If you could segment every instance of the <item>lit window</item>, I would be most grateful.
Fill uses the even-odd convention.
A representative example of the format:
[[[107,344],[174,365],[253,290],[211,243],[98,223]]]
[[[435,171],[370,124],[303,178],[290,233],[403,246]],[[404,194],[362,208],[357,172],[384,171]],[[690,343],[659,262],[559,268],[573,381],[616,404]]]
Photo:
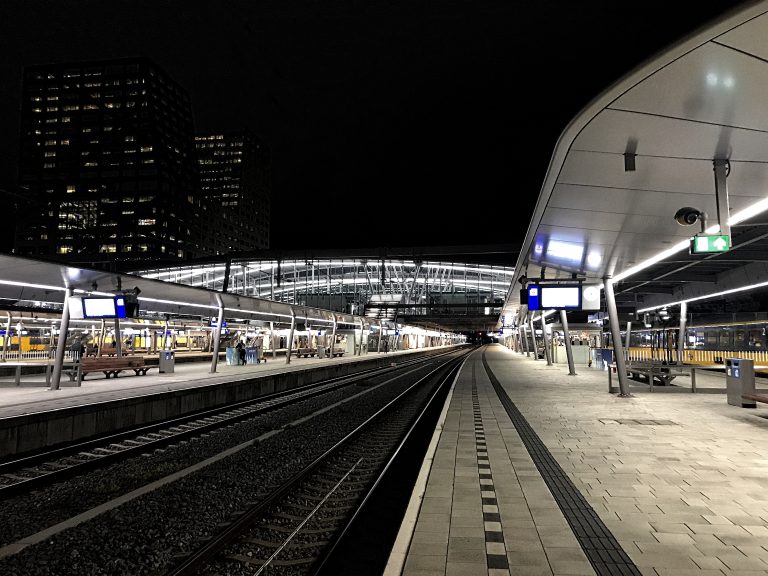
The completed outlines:
[[[53,168],[57,165],[54,163],[44,163],[43,167],[46,169],[51,168]]]
[[[70,139],[66,138],[68,139],[62,139],[60,142],[61,145],[70,145]]]
[[[54,151],[46,151],[44,154],[45,157],[54,157],[56,156],[56,152]]]
[[[55,146],[57,143],[57,141],[55,140],[46,140],[45,143],[46,146]]]
[[[148,152],[152,152],[153,148],[152,146],[142,146],[140,149],[141,152],[144,153]]]
[[[57,247],[57,252],[60,254],[67,254],[72,252],[74,248],[70,245],[61,245]]]
[[[90,162],[85,162],[84,165],[86,167],[96,167],[99,165],[98,162],[94,161],[88,161]]]
[[[68,194],[75,193],[76,191],[76,186],[74,185],[67,185],[66,190],[66,191]]]
[[[156,221],[156,219],[139,219],[138,221],[138,225],[141,226],[150,226],[155,225]]]
[[[131,142],[135,141],[135,136],[131,135],[126,135],[124,139],[127,142]]]

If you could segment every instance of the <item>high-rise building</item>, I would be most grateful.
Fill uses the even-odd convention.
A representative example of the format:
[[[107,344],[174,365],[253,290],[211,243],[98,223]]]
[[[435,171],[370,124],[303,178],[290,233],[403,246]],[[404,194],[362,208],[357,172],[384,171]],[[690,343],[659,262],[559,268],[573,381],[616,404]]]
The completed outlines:
[[[24,69],[21,110],[19,183],[28,191],[32,208],[21,226],[17,226],[16,253],[23,255],[57,257],[68,261],[93,264],[118,261],[187,259],[213,253],[202,244],[201,207],[194,142],[193,117],[188,93],[146,57],[105,61],[38,65]]]
[[[208,221],[215,224],[204,228],[203,242],[217,254],[235,251],[245,251],[269,248],[271,194],[269,153],[264,144],[248,131],[200,134],[195,137],[198,158],[200,182],[204,212]]]

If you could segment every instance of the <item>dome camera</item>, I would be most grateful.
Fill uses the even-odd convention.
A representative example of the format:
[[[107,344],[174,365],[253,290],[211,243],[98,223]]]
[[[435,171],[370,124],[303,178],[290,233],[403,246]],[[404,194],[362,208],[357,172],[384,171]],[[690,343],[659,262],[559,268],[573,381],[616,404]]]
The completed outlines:
[[[692,207],[682,207],[675,213],[674,218],[680,225],[691,225],[695,224],[702,215],[700,211]]]

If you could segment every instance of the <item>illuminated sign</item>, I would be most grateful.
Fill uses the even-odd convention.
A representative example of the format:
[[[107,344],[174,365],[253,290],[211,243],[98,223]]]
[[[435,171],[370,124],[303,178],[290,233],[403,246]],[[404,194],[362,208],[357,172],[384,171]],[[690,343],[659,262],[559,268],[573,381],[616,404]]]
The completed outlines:
[[[125,299],[121,296],[116,297],[82,297],[82,317],[88,319],[113,318],[126,318]]]
[[[691,238],[689,253],[691,254],[712,253],[719,253],[728,251],[730,248],[730,237],[727,235],[697,235]]]
[[[529,310],[546,310],[550,309],[569,310],[580,310],[582,303],[582,285],[532,285],[528,287],[528,306]]]

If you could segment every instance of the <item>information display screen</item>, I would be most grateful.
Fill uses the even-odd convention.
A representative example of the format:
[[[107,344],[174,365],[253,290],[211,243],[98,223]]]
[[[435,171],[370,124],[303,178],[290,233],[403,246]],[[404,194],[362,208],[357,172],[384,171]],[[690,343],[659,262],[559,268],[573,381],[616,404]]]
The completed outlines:
[[[549,286],[541,285],[530,285],[528,288],[528,310],[547,310],[551,309],[570,310],[580,310],[582,303],[582,287],[579,285],[553,285]]]
[[[94,298],[86,297],[82,297],[83,315],[84,318],[126,318],[125,301],[122,296],[114,297]]]
[[[581,309],[581,287],[577,285],[575,286],[541,286],[541,305],[542,309]]]

